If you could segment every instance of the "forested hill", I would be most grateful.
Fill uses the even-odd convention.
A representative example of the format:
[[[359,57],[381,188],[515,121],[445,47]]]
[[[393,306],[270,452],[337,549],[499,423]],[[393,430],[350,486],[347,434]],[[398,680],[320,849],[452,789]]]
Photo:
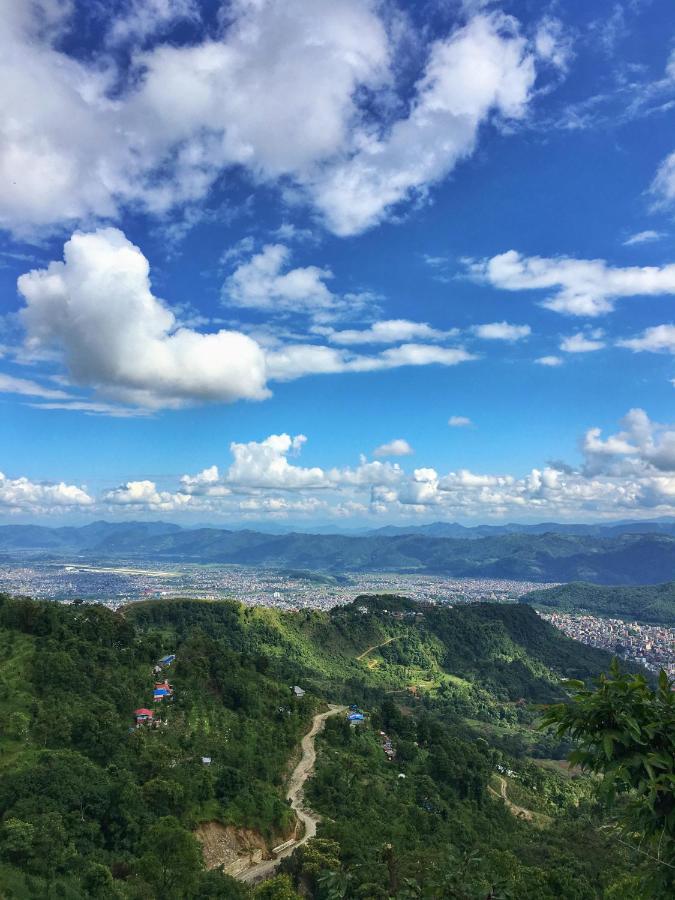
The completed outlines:
[[[641,622],[675,626],[675,582],[670,581],[662,584],[639,586],[608,586],[579,582],[561,585],[553,588],[530,592],[521,598],[522,602],[531,604],[536,607],[547,607],[566,612],[585,612],[607,616],[628,619],[634,619]]]
[[[658,534],[625,534],[610,538],[570,534],[509,534],[473,539],[458,539],[416,534],[393,536],[353,536],[294,533],[275,535],[251,531],[227,531],[211,528],[184,530],[161,523],[132,523],[128,526],[97,523],[84,529],[50,529],[27,526],[0,526],[0,552],[10,554],[28,550],[44,555],[75,554],[100,558],[141,558],[159,560],[250,565],[340,573],[352,571],[390,571],[440,574],[457,577],[509,578],[536,581],[587,581],[604,584],[638,584],[669,580],[675,570],[675,537]]]
[[[587,678],[608,667],[608,655],[568,640],[524,605],[482,605],[452,609],[422,608],[401,597],[358,597],[352,605],[327,612],[284,613],[225,602],[175,600],[138,603],[117,612],[89,603],[69,606],[0,596],[0,881],[2,898],[161,898],[165,900],[220,898],[296,900],[308,898],[487,896],[494,886],[526,900],[591,900],[630,875],[630,860],[595,823],[590,781],[572,779],[543,765],[567,750],[554,735],[533,729],[538,713],[530,704],[562,697],[561,676]],[[284,799],[284,782],[312,717],[327,701],[358,705],[366,720],[355,730],[344,719],[331,721],[321,742],[316,775],[307,788],[311,804],[325,818],[317,839],[297,851],[278,878],[252,889],[215,868],[205,869],[197,836],[215,832],[234,854],[253,844],[265,852],[294,834],[295,817]],[[532,821],[519,820],[499,798],[496,768],[520,773],[510,786],[522,805],[535,809]],[[173,699],[152,705],[156,679],[169,679]],[[135,724],[134,712],[145,714],[151,706],[160,727]],[[169,653],[176,659],[153,678],[153,667]],[[294,696],[292,685],[302,685],[304,696]],[[382,749],[391,745],[394,764]]]

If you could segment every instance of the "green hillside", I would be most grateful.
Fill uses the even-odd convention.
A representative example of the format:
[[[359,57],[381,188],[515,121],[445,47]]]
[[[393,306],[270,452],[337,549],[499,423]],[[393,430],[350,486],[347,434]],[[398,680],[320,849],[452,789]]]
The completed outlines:
[[[227,602],[161,601],[136,604],[116,613],[96,605],[66,606],[0,597],[0,894],[3,898],[284,898],[383,897],[488,897],[555,898],[613,897],[637,862],[603,830],[590,780],[568,775],[561,762],[569,746],[534,727],[539,714],[532,704],[564,697],[560,677],[588,678],[608,666],[609,656],[565,639],[526,606],[485,605],[453,609],[421,608],[404,598],[358,597],[352,605],[329,612],[284,613]],[[203,864],[198,835],[211,827],[271,848],[292,836],[296,818],[284,799],[284,785],[312,716],[328,702],[359,705],[366,717],[361,727],[350,728],[342,715],[328,721],[320,746],[316,775],[306,786],[310,804],[324,819],[317,836],[282,864],[280,876],[253,888]],[[153,666],[168,652],[177,658],[159,677],[168,677],[175,694],[157,708],[160,727],[134,726],[133,710],[152,706]],[[383,751],[383,730],[393,747],[393,764]],[[307,692],[298,700],[289,688],[297,683]],[[516,807],[527,810],[527,820],[513,813]]]
[[[646,623],[662,624],[671,626],[675,624],[675,582],[671,581],[661,584],[638,586],[604,586],[582,582],[571,583],[544,590],[538,590],[521,597],[522,602],[531,604],[535,606],[548,607],[567,612],[587,612],[600,615],[628,619],[633,619]]]

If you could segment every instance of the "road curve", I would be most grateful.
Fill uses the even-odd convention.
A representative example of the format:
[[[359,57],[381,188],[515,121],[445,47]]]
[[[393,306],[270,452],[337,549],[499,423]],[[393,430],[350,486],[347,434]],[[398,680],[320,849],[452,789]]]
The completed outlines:
[[[305,781],[312,775],[316,760],[315,739],[318,733],[323,729],[326,719],[346,710],[345,706],[330,704],[327,711],[314,716],[311,728],[303,738],[301,744],[302,755],[290,778],[286,797],[304,828],[303,836],[282,851],[273,859],[264,861],[253,866],[238,876],[240,880],[250,883],[261,881],[273,875],[281,860],[290,855],[299,847],[315,836],[320,817],[303,806]]]
[[[387,645],[395,640],[401,636],[394,636],[389,638],[385,641],[377,645],[373,645],[369,647],[359,655],[354,658],[357,660],[361,660],[365,658],[368,654],[374,650]]]

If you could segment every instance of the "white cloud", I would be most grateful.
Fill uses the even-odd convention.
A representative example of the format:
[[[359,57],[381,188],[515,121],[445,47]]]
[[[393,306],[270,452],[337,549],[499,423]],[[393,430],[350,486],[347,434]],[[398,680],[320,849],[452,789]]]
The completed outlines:
[[[288,453],[299,453],[306,440],[304,435],[292,436],[285,434],[271,435],[261,442],[232,443],[230,447],[234,460],[227,472],[226,481],[238,487],[257,488],[274,488],[284,490],[296,490],[306,488],[322,488],[327,486],[328,482],[325,472],[319,467],[306,468],[294,465],[288,461]]]
[[[467,427],[472,425],[473,423],[471,419],[465,416],[454,415],[449,418],[448,423],[449,427]]]
[[[83,488],[61,482],[57,483],[38,483],[30,481],[27,477],[9,478],[0,471],[0,508],[13,513],[26,512],[35,514],[70,508],[90,507],[94,502],[92,498]]]
[[[148,480],[139,480],[137,481],[130,481],[117,488],[108,491],[103,494],[103,501],[112,505],[142,507],[158,510],[173,511],[184,507],[192,500],[189,495],[181,492],[175,493],[164,491],[159,491],[155,483]]]
[[[560,357],[553,355],[547,355],[535,359],[535,362],[540,365],[547,367],[558,367],[562,365],[563,361]]]
[[[354,354],[341,349],[311,344],[291,344],[279,349],[273,349],[268,352],[267,359],[269,377],[275,380],[286,381],[313,374],[326,374],[381,371],[404,366],[416,366],[435,365],[452,366],[478,358],[461,348],[449,348],[423,344],[409,343],[387,349],[376,355],[370,356]]]
[[[545,16],[538,25],[534,41],[535,49],[538,57],[562,71],[567,69],[572,56],[572,38],[567,34],[561,21],[551,16]]]
[[[664,206],[668,206],[675,202],[675,151],[663,160],[658,169],[650,188],[651,193],[655,196],[655,203],[657,207]]]
[[[552,18],[543,19],[532,42],[524,38],[517,19],[498,13],[471,12],[465,25],[429,45],[412,100],[398,95],[391,65],[405,24],[387,30],[392,17],[373,0],[232,0],[221,15],[219,34],[181,45],[167,39],[143,51],[149,37],[166,36],[177,22],[197,23],[202,5],[193,0],[128,0],[118,17],[111,17],[107,39],[113,49],[124,46],[130,54],[106,54],[84,61],[68,55],[54,39],[75,25],[67,19],[73,4],[62,3],[49,28],[44,9],[51,4],[0,0],[0,225],[19,235],[65,224],[90,226],[93,219],[117,217],[123,207],[140,207],[156,215],[203,199],[220,176],[242,168],[254,183],[280,186],[292,200],[307,199],[337,235],[355,234],[384,220],[400,203],[421,198],[476,149],[481,128],[491,121],[523,119],[533,93],[537,65],[565,69],[570,43]],[[403,108],[408,113],[392,122],[391,111]]]
[[[604,333],[601,329],[597,329],[588,333],[580,332],[564,337],[560,344],[560,350],[566,353],[585,353],[597,351],[607,346],[602,338]]]
[[[132,57],[133,72],[125,92],[118,89],[126,81],[109,56],[96,59],[90,64],[77,61],[51,44],[54,32],[43,28],[44,17],[37,4],[0,0],[0,168],[3,190],[0,199],[0,225],[17,232],[96,217],[116,216],[121,204],[140,204],[152,212],[164,212],[172,206],[202,198],[223,170],[243,165],[254,178],[272,180],[288,175],[298,178],[317,161],[330,158],[346,144],[357,113],[357,89],[376,88],[388,80],[389,47],[385,28],[370,0],[315,0],[310,10],[303,0],[235,0],[228,8],[228,24],[221,38],[185,46],[162,44]],[[151,31],[166,26],[176,14],[189,15],[193,4],[176,0],[151,0],[151,4],[132,3],[129,14],[111,25],[111,40],[141,39]],[[58,20],[62,31],[67,25],[65,15]]]
[[[431,47],[425,71],[417,86],[408,117],[395,122],[387,134],[379,135],[365,129],[355,138],[356,150],[341,162],[331,164],[314,177],[310,188],[314,202],[323,213],[330,228],[338,235],[355,234],[382,221],[396,204],[413,196],[422,194],[474,151],[480,126],[494,114],[517,120],[524,115],[535,80],[535,56],[522,36],[516,19],[496,13],[492,15],[477,15],[446,39],[436,41]]]
[[[187,494],[198,496],[215,496],[220,497],[225,496],[231,492],[222,482],[221,476],[218,468],[215,464],[206,468],[194,476],[187,475],[183,475],[180,480],[181,486],[181,491]]]
[[[268,396],[264,352],[252,339],[241,333],[223,330],[206,335],[177,325],[175,315],[151,292],[148,263],[141,251],[116,229],[107,228],[89,234],[75,233],[64,247],[64,262],[51,262],[47,269],[32,271],[18,279],[18,288],[26,303],[20,315],[27,332],[29,349],[61,351],[73,383],[94,387],[106,396],[151,408],[180,405],[193,400],[228,402],[240,399],[261,399]]]
[[[113,45],[134,42],[141,43],[150,37],[166,30],[177,23],[187,21],[198,22],[200,18],[198,6],[196,0],[128,0],[124,14],[112,20],[108,35],[108,42]]]
[[[657,241],[664,237],[664,233],[653,230],[645,230],[633,234],[626,239],[623,243],[624,246],[630,246]]]
[[[427,323],[421,323],[403,319],[375,321],[368,329],[350,329],[338,331],[329,331],[327,336],[330,342],[341,345],[370,344],[381,343],[394,343],[419,340],[426,341],[438,341],[456,335],[458,330],[443,331],[433,328]]]
[[[527,337],[531,334],[531,327],[528,325],[516,325],[503,321],[475,326],[473,330],[478,337],[489,340],[502,340],[510,342],[518,341]]]
[[[663,324],[645,329],[641,335],[634,338],[621,340],[617,342],[618,346],[624,347],[632,350],[635,352],[645,351],[652,352],[666,352],[675,353],[675,325],[671,324]]]
[[[6,374],[0,373],[0,393],[6,393],[57,400],[62,399],[69,399],[70,395],[66,392],[58,389],[54,389],[46,387],[32,380],[14,377]]]
[[[289,248],[280,244],[269,244],[247,262],[242,262],[223,285],[223,300],[230,304],[247,308],[276,311],[307,312],[327,311],[336,308],[341,301],[328,290],[325,281],[333,277],[331,271],[313,266],[292,269],[287,266],[291,256]]]
[[[136,512],[180,511],[254,518],[260,514],[289,517],[388,515],[392,519],[428,514],[429,510],[440,517],[481,519],[517,517],[576,520],[598,516],[610,519],[675,513],[675,426],[653,422],[642,408],[628,411],[616,432],[605,435],[599,426],[588,428],[581,441],[582,465],[578,468],[562,463],[547,464],[520,475],[503,472],[478,472],[462,467],[443,473],[430,466],[419,466],[408,472],[398,463],[360,458],[358,465],[331,468],[298,466],[291,457],[300,453],[305,443],[304,435],[274,434],[261,441],[231,444],[232,462],[223,470],[211,465],[195,475],[183,475],[176,490],[163,490],[150,480],[130,481],[93,499],[84,489],[65,484],[35,484],[26,479],[10,479],[0,475],[0,504],[12,512],[53,512],[72,507],[105,513],[118,509],[131,509]]]
[[[410,444],[404,439],[399,438],[379,446],[373,451],[373,455],[377,457],[398,456],[403,456],[412,455],[414,451]]]
[[[620,431],[603,439],[601,428],[591,428],[585,434],[582,447],[586,460],[586,470],[594,474],[598,473],[622,476],[649,476],[652,471],[675,473],[675,427],[651,421],[644,409],[636,408],[630,410],[620,423]]]
[[[33,408],[43,410],[59,410],[75,412],[82,412],[87,415],[117,418],[131,418],[146,417],[152,415],[152,411],[141,408],[135,408],[102,402],[70,399],[62,401],[32,402],[26,404]]]
[[[522,256],[514,250],[477,262],[469,263],[472,274],[498,288],[513,291],[555,289],[553,294],[542,301],[541,305],[553,311],[570,315],[594,317],[612,311],[616,300],[623,297],[671,295],[675,293],[675,264],[658,267],[611,267],[603,260],[581,260],[564,257],[548,258]]]

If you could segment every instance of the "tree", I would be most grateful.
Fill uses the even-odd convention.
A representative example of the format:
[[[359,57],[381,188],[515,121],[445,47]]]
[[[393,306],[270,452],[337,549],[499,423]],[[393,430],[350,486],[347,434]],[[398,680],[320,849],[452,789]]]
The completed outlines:
[[[200,845],[190,832],[186,831],[174,817],[169,816],[160,819],[147,832],[145,843],[147,849],[141,860],[141,873],[144,879],[150,882],[156,888],[161,896],[178,900],[189,894],[203,865]]]
[[[572,692],[572,701],[547,707],[542,726],[555,726],[559,737],[568,734],[579,743],[569,758],[587,770],[603,776],[603,791],[610,801],[623,796],[627,801],[621,808],[623,829],[628,834],[628,843],[647,857],[655,867],[655,876],[660,885],[659,890],[673,888],[675,880],[675,685],[662,670],[656,688],[652,689],[644,676],[623,674],[614,660],[609,676],[603,675],[597,680],[595,689],[587,689],[583,682],[571,681],[565,683]]]
[[[300,896],[295,890],[290,876],[286,875],[279,875],[265,882],[260,886],[255,889],[254,896],[257,900],[300,900]]]

